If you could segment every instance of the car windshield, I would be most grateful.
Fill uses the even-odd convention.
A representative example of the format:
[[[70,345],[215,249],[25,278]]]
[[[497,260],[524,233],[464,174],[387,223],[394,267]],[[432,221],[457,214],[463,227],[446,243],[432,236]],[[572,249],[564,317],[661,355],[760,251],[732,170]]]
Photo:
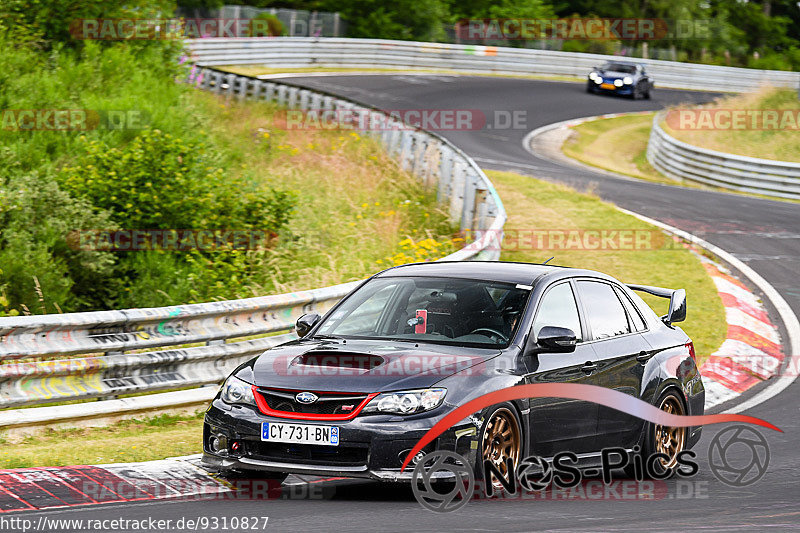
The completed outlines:
[[[636,67],[633,65],[618,63],[606,63],[602,68],[602,70],[609,71],[625,73],[631,74],[636,72]]]
[[[415,342],[425,342],[474,347],[506,347],[515,333],[530,293],[529,287],[505,283],[479,280],[425,277],[381,277],[369,281],[343,302],[321,325],[315,335],[351,338],[382,339]]]

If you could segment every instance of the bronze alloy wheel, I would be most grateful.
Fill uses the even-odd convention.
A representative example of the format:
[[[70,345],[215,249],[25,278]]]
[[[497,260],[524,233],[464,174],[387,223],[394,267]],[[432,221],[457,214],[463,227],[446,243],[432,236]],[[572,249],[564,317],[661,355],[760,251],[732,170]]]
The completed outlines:
[[[677,456],[679,452],[683,450],[686,442],[686,436],[687,428],[683,427],[673,427],[654,425],[654,433],[655,451],[667,455],[669,459],[660,461],[661,465],[666,468],[671,468],[677,466]],[[660,409],[670,414],[682,415],[686,414],[682,402],[674,394],[670,393],[664,397],[660,405]]]
[[[521,444],[521,433],[518,421],[513,413],[508,408],[502,407],[493,412],[484,429],[482,439],[483,446],[481,459],[491,461],[506,479],[510,478],[506,459],[510,458],[514,467],[519,464]],[[492,475],[492,486],[498,489],[502,489],[502,484]]]

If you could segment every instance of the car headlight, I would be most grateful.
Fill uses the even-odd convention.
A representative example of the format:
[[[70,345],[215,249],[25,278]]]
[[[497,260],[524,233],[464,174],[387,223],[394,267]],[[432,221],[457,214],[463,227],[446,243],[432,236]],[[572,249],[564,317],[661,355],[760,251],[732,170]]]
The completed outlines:
[[[623,78],[623,83],[627,85],[629,85],[633,83],[633,79],[631,77],[627,76]]]
[[[222,387],[220,397],[225,403],[232,404],[244,404],[256,406],[256,402],[251,385],[231,375],[225,382]]]
[[[597,84],[601,84],[603,81],[602,77],[598,75],[594,78],[594,82]]]
[[[380,394],[371,400],[369,404],[362,409],[362,414],[367,413],[387,413],[403,415],[409,415],[431,410],[439,406],[443,401],[446,394],[446,388],[433,388],[427,389],[404,391]]]
[[[589,77],[589,79],[593,80],[599,75],[594,71],[590,73],[588,77]]]
[[[623,85],[623,81],[619,79],[615,79],[617,80],[614,80],[614,84],[616,87],[620,87]]]

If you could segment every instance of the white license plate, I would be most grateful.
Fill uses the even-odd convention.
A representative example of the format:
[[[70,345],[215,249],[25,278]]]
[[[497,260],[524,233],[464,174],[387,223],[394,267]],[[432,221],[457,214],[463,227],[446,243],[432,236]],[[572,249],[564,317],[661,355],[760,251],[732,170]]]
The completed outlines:
[[[284,423],[262,422],[261,440],[270,442],[308,444],[338,446],[339,442],[339,427],[335,426],[312,425],[304,424]]]

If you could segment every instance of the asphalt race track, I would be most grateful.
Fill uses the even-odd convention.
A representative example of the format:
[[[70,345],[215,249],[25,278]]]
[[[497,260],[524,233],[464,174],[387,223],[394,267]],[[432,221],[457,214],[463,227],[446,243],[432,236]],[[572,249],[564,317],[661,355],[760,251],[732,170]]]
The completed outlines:
[[[731,487],[716,479],[708,467],[708,445],[723,426],[708,426],[696,450],[701,471],[689,482],[674,479],[666,482],[663,498],[652,501],[620,501],[616,499],[557,501],[473,501],[456,512],[443,514],[425,510],[415,501],[408,487],[350,480],[323,480],[291,477],[283,498],[271,500],[166,501],[35,513],[55,518],[214,518],[269,516],[268,531],[534,531],[557,530],[625,531],[681,531],[699,529],[714,531],[796,530],[800,524],[800,386],[797,382],[778,395],[745,413],[766,419],[783,429],[783,434],[763,429],[772,457],[763,479],[747,487]],[[514,171],[583,188],[592,185],[597,194],[621,206],[693,233],[731,253],[757,271],[780,292],[796,313],[800,316],[800,205],[796,204],[620,179],[534,157],[522,148],[522,140],[531,129],[563,120],[607,113],[656,109],[683,101],[705,102],[713,96],[706,93],[656,89],[651,100],[638,101],[584,93],[584,84],[483,77],[385,75],[297,77],[285,81],[335,93],[386,109],[479,109],[489,116],[495,111],[526,111],[524,128],[441,132],[486,168]],[[741,444],[735,459],[749,462],[750,451]]]

